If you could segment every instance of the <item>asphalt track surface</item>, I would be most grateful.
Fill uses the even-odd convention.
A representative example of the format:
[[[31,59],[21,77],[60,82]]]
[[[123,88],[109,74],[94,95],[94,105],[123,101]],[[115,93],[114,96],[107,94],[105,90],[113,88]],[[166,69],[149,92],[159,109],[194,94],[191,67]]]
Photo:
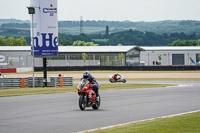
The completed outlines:
[[[198,110],[200,110],[200,85],[199,81],[131,81],[128,83],[174,83],[180,85],[175,87],[156,88],[152,88],[117,90],[112,90],[100,91],[100,93],[102,100],[101,106],[99,110],[93,110],[91,107],[84,111],[81,111],[78,106],[78,97],[77,93],[48,94],[42,95],[17,96],[9,97],[0,97],[0,133],[68,133],[75,132],[97,128],[119,124],[136,121],[152,118],[181,113]]]

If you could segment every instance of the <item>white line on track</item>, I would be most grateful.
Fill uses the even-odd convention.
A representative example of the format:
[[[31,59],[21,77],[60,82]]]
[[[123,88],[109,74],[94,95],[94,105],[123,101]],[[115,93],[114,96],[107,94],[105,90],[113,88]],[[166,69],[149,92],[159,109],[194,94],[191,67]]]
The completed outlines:
[[[105,127],[98,128],[82,131],[76,133],[83,133],[90,132],[94,131],[107,129],[116,127],[123,126],[135,123],[142,122],[146,121],[153,120],[161,118],[167,118],[176,116],[180,116],[181,115],[193,113],[200,112],[200,110],[195,110],[197,111],[193,111],[181,113],[170,115],[164,116],[153,118],[142,120],[130,122],[121,124],[114,125]]]
[[[180,85],[176,86],[165,86],[168,87],[184,87],[193,86],[195,85]]]

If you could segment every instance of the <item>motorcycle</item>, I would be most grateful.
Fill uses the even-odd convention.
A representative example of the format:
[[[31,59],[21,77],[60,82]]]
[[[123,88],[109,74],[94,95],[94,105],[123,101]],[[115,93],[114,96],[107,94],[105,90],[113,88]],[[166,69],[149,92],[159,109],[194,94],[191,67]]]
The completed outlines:
[[[99,109],[101,101],[100,99],[100,95],[96,96],[96,94],[94,90],[93,92],[93,87],[91,86],[94,86],[90,83],[89,82],[87,79],[82,79],[77,87],[77,91],[79,96],[79,107],[81,110],[85,110],[87,106],[88,107],[92,107],[94,109]],[[98,87],[99,89],[100,87],[100,86],[96,81],[96,83]]]
[[[116,80],[115,81],[114,76],[111,75],[109,78],[109,80],[112,84],[113,83],[119,82],[126,83],[126,80],[122,75],[118,76]]]

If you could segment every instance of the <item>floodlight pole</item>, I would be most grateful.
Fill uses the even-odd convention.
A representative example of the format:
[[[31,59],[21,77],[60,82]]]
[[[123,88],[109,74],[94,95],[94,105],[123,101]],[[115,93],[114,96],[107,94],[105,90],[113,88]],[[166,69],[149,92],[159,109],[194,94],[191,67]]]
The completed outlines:
[[[33,15],[35,14],[35,8],[33,7],[27,7],[29,12],[30,15],[31,13],[32,18],[31,22],[32,20],[31,24],[32,34],[32,47],[31,45],[32,49],[32,53],[33,59],[32,57],[33,67],[33,73],[32,77],[33,81],[32,79],[32,85],[34,89],[35,87],[35,82],[34,69],[35,64],[34,57],[34,19]]]
[[[35,81],[34,68],[35,64],[34,57],[34,27],[33,14],[32,15],[32,49],[33,63],[33,88],[35,88]]]

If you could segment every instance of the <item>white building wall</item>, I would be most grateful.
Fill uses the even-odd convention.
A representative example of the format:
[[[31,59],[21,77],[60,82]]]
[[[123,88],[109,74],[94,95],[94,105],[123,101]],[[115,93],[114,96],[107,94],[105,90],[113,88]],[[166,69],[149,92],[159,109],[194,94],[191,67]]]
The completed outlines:
[[[185,64],[183,65],[195,65],[193,64],[192,64],[189,58],[191,57],[192,59],[196,61],[196,54],[199,54],[200,52],[199,50],[195,51],[168,51],[153,51],[149,50],[151,51],[141,51],[140,58],[140,60],[145,62],[147,66],[148,65],[153,65],[153,61],[155,61],[159,62],[158,56],[161,55],[162,55],[161,65],[172,65],[172,55],[175,54],[184,54],[184,58]]]

